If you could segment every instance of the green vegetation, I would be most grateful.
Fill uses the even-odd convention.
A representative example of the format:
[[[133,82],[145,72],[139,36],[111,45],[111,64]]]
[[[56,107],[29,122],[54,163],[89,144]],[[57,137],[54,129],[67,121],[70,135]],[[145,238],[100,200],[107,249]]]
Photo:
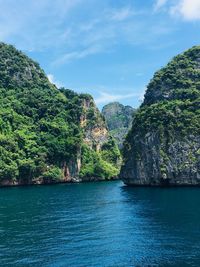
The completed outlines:
[[[153,78],[149,84],[146,92],[144,101],[143,106],[148,105],[165,100],[169,100],[180,99],[184,100],[188,98],[191,99],[195,99],[199,97],[200,83],[200,46],[197,46],[190,49],[184,53],[177,56],[169,63],[168,62],[167,66],[156,72]]]
[[[0,43],[0,88],[7,88],[11,89],[22,88],[26,88],[31,89],[36,87],[41,89],[48,88],[55,88],[48,80],[43,70],[39,66],[39,64],[30,59],[21,52],[15,49],[13,46],[2,43]]]
[[[82,113],[85,117],[86,121],[85,125],[83,127],[84,135],[89,141],[88,145],[83,145],[82,150],[82,165],[80,175],[82,178],[87,177],[85,178],[97,179],[99,178],[108,180],[118,175],[120,170],[121,157],[120,152],[117,145],[115,141],[107,132],[105,125],[104,119],[100,112],[97,109],[92,98],[85,98],[85,94],[81,96],[84,97],[84,105]],[[100,133],[103,128],[106,133]],[[97,130],[97,134],[94,133],[93,130]],[[98,148],[100,144],[100,150]],[[87,106],[87,108],[84,107]]]
[[[156,133],[159,138],[161,144],[164,144],[164,153],[167,154],[167,149],[174,140],[181,140],[189,135],[200,136],[200,47],[193,47],[193,48],[174,58],[167,66],[156,73],[147,88],[144,102],[136,114],[134,119],[132,128],[126,139],[124,150],[125,162],[129,156],[129,152],[134,150],[136,155],[141,153],[141,147],[136,140],[143,139],[147,133]]]
[[[63,88],[59,90],[49,82],[42,69],[40,69],[39,65],[11,46],[0,43],[0,183],[5,180],[26,183],[32,183],[34,179],[43,179],[44,182],[51,182],[59,181],[64,179],[63,167],[71,161],[76,161],[79,151],[82,151],[83,164],[84,166],[89,148],[84,142],[85,129],[80,126],[80,119],[85,111],[83,101],[93,99],[88,95],[79,95],[70,90]],[[90,154],[94,155],[95,159],[91,159],[91,168],[90,175],[95,175],[106,179],[117,175],[115,164],[112,153],[110,156],[112,160],[109,162],[109,154],[104,161],[104,154],[98,153],[91,149]],[[95,112],[97,113],[93,103],[93,115],[87,118],[89,124],[94,126],[96,118]],[[83,178],[89,173],[82,168],[81,177]]]
[[[120,157],[120,155],[119,151],[116,146],[116,143],[112,149],[114,150],[109,150],[112,141],[108,141],[108,142],[102,150],[102,151],[97,152],[85,145],[83,146],[82,161],[82,166],[80,174],[80,177],[84,178],[85,177],[89,178],[94,179],[94,180],[99,178],[107,180],[117,176],[119,172],[119,165],[118,161]]]
[[[125,106],[117,102],[112,102],[114,103],[110,103],[103,107],[102,112],[102,114],[105,118],[106,123],[111,134],[115,139],[116,140],[119,147],[120,148],[122,148],[124,140],[128,132],[131,127],[134,114],[136,110],[129,106]]]
[[[28,184],[34,177],[38,177],[47,171],[47,166],[56,166],[61,168],[64,163],[73,157],[76,157],[77,149],[77,144],[81,142],[82,138],[77,116],[74,110],[73,99],[68,99],[57,90],[49,89],[42,90],[35,88],[30,90],[25,88],[11,89],[0,89],[0,135],[1,165],[0,179],[25,179]]]
[[[63,175],[63,173],[61,169],[57,167],[53,166],[55,167],[48,168],[46,172],[43,173],[43,178],[46,183],[48,183],[60,181],[60,179],[64,178]]]

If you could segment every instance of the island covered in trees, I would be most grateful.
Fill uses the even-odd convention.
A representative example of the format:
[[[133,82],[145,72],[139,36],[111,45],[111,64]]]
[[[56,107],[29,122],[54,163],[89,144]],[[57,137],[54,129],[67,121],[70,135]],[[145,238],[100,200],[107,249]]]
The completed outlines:
[[[140,108],[136,110],[117,103],[112,103],[104,107],[102,114],[98,109],[92,97],[88,94],[78,94],[71,90],[64,88],[58,88],[48,80],[47,76],[38,64],[11,45],[0,43],[0,186],[12,185],[45,184],[63,182],[74,182],[108,180],[120,178],[128,185],[152,186],[169,185],[200,185],[200,46],[194,47],[176,57],[165,67],[156,73],[148,85],[144,100]]]
[[[55,85],[50,83],[44,72],[38,64],[10,45],[0,43],[0,185],[36,184],[45,183],[97,180],[108,180],[117,177],[119,171],[121,156],[115,141],[109,133],[105,125],[105,121],[96,106],[91,96],[86,94],[78,94],[70,90],[64,88],[58,89]]]

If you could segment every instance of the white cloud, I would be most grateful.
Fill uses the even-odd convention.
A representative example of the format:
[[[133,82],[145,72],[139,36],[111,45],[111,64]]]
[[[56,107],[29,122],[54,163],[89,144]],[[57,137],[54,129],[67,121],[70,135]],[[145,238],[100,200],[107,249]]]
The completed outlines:
[[[144,100],[144,98],[145,92],[146,90],[144,90],[140,93],[139,97],[139,101],[141,104]]]
[[[172,15],[178,15],[182,17],[184,19],[189,21],[196,20],[200,20],[200,0],[180,0],[179,3],[171,7],[171,11],[170,9]]]
[[[69,17],[74,8],[78,7],[82,0],[62,0],[52,1],[48,0],[36,1],[29,0],[31,1],[20,0],[16,1],[12,0],[3,1],[5,0],[0,0],[0,41],[8,42],[17,45],[17,47],[23,50],[30,51],[40,51],[44,48],[55,46],[69,40],[68,36],[66,36],[62,33],[67,31],[66,27],[64,32],[62,27],[60,27],[64,21]]]
[[[154,7],[154,10],[157,11],[158,10],[164,6],[165,6],[165,4],[169,1],[167,0],[156,0]]]
[[[48,51],[48,63],[51,67],[82,59],[92,55],[104,52],[104,54],[119,48],[119,44],[128,45],[136,45],[140,44],[147,45],[151,43],[158,43],[158,38],[162,35],[169,34],[169,32],[155,32],[154,22],[151,18],[151,12],[144,6],[139,8],[135,8],[133,3],[129,2],[129,6],[121,0],[121,4],[112,5],[109,1],[87,0],[60,0],[52,1],[48,0],[36,1],[32,0],[28,1],[22,0],[0,0],[0,40],[16,45],[20,49],[24,51],[39,52]],[[159,0],[158,7],[164,4],[163,0]]]
[[[56,80],[53,74],[47,74],[47,76],[49,80],[52,84],[54,84],[59,88],[63,86],[60,82]]]
[[[110,15],[110,19],[116,21],[122,21],[127,19],[133,15],[134,14],[133,10],[129,7],[125,7],[123,8],[122,8],[118,10],[112,11]]]
[[[125,7],[114,11],[111,10],[103,12],[101,17],[92,19],[90,19],[82,24],[78,24],[77,29],[76,27],[70,31],[72,35],[68,37],[72,42],[72,46],[70,47],[66,45],[65,52],[52,61],[51,66],[60,66],[71,62],[75,60],[79,60],[87,57],[93,55],[101,53],[109,53],[115,51],[115,47],[121,42],[125,44],[134,45],[138,45],[140,44],[145,45],[153,43],[159,38],[163,35],[169,34],[175,29],[169,27],[163,23],[156,25],[152,22],[147,26],[145,20],[139,20],[135,17],[136,15],[133,10],[127,7]],[[136,16],[144,16],[144,12],[138,11]],[[109,16],[110,13],[113,16]]]
[[[60,57],[53,62],[52,63],[53,66],[57,66],[61,65],[65,63],[68,63],[74,60],[84,58],[90,55],[92,55],[101,52],[101,47],[99,46],[92,46],[90,47],[89,47],[80,51],[75,51],[68,53],[65,54]]]
[[[160,9],[168,4],[167,7],[168,12],[175,17],[175,16],[180,17],[187,21],[200,20],[200,0],[157,0],[155,1],[154,10],[156,11],[160,10]]]
[[[110,46],[115,44],[120,35],[123,34],[122,27],[118,26],[118,23],[125,23],[127,19],[132,17],[135,13],[131,7],[125,7],[127,6],[116,9],[108,8],[103,11],[100,17],[90,18],[82,23],[78,24],[77,27],[73,24],[73,29],[71,29],[71,36],[68,37],[73,41],[73,46],[79,44],[76,50],[69,52],[64,53],[51,63],[52,65],[57,66],[76,60],[84,58],[88,56],[104,52],[109,50]]]
[[[98,104],[106,104],[106,103],[118,101],[134,97],[140,98],[141,97],[141,93],[137,93],[121,94],[111,94],[104,92],[99,92],[100,94],[100,96],[96,98],[95,97],[95,102]]]

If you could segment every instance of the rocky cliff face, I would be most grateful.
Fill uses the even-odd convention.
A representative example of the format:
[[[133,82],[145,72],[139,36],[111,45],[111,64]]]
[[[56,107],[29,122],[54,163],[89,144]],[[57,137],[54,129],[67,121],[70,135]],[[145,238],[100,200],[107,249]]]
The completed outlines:
[[[37,87],[41,89],[50,87],[55,89],[55,86],[49,82],[49,81],[43,70],[40,67],[38,63],[29,58],[21,52],[17,50],[12,46],[8,45],[4,43],[0,43],[0,88],[11,88],[15,89],[20,87],[21,88],[27,88],[31,89]]]
[[[125,106],[117,102],[112,102],[114,103],[110,103],[103,107],[102,112],[102,114],[105,118],[106,123],[110,132],[116,140],[120,149],[123,147],[123,144],[125,137],[130,129],[132,124],[133,117],[136,110],[129,106]]]
[[[83,133],[83,141],[81,161],[81,166],[79,178],[85,181],[108,180],[112,178],[117,178],[120,168],[121,160],[121,156],[118,148],[115,141],[110,134],[106,125],[104,118],[98,109],[92,97],[85,94],[80,96],[82,103],[81,122],[80,122]]]
[[[103,180],[108,180],[112,178],[117,178],[121,162],[121,156],[114,139],[110,135],[103,117],[97,107],[93,99],[90,95],[86,94],[79,95],[81,112],[80,110],[80,125],[82,132],[83,142],[78,153],[76,158],[70,161],[65,167],[65,171],[64,180],[68,182],[94,181]],[[109,171],[105,170],[110,167]]]
[[[200,51],[200,47],[195,47],[176,57],[164,68],[155,74],[147,89],[144,102],[135,117],[132,129],[126,138],[124,150],[124,163],[122,167],[120,176],[126,184],[131,185],[153,186],[168,185],[166,186],[185,185],[200,185],[200,89],[200,70],[199,65]]]
[[[108,142],[109,137],[109,133],[105,123],[104,119],[95,104],[93,99],[88,95],[83,96],[83,111],[81,117],[81,125],[83,129],[84,133],[84,142],[91,148],[97,150],[95,151],[100,151],[104,143]]]

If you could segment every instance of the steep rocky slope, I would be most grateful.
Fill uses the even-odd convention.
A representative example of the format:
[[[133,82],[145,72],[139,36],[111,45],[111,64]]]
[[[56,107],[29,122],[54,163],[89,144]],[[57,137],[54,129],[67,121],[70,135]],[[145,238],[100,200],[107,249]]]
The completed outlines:
[[[124,153],[124,163],[122,167],[120,176],[126,184],[133,185],[200,185],[200,47],[193,47],[193,48],[174,58],[167,66],[156,73],[148,86],[145,96],[144,102],[135,117],[132,128],[127,137],[125,142]]]
[[[115,143],[109,134],[100,113],[96,107],[91,96],[83,94],[79,95],[70,90],[63,88],[59,90],[53,85],[49,81],[44,72],[37,64],[12,46],[0,43],[0,185],[43,183],[49,183],[65,181],[74,181],[108,179],[115,177],[118,173],[119,168],[117,164],[119,153]]]
[[[112,135],[116,140],[120,149],[122,148],[125,137],[131,127],[134,114],[137,111],[130,106],[125,106],[117,102],[113,102],[108,104],[104,106],[102,110],[102,114],[105,118],[106,123],[110,132]]]
[[[35,62],[22,53],[11,46],[0,42],[0,88],[7,88],[11,89],[20,88],[36,88],[36,87],[41,89],[46,88],[55,88],[55,86],[50,83],[46,76],[44,72],[39,66],[39,64]]]

